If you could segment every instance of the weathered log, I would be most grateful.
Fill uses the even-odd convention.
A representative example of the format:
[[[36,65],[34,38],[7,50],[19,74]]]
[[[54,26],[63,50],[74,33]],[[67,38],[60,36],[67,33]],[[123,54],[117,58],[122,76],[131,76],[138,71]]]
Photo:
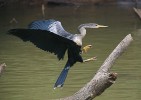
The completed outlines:
[[[1,63],[3,64],[0,64],[0,76],[3,71],[4,69],[5,66],[6,68],[6,64],[5,63]]]
[[[115,61],[126,49],[133,40],[132,36],[130,35],[132,34],[130,34],[126,36],[118,45],[113,51],[107,58],[99,69],[96,74],[92,79],[90,82],[89,82],[82,88],[77,92],[71,96],[59,99],[60,100],[91,100],[97,96],[98,96],[102,93],[109,87],[114,83],[115,83],[115,81],[117,77],[117,73],[110,73],[110,70]]]

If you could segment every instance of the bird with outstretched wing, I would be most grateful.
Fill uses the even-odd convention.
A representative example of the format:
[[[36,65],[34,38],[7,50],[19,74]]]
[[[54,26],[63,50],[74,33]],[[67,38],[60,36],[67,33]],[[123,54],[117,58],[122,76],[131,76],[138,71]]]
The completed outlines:
[[[86,60],[83,60],[81,54],[82,39],[85,37],[86,33],[86,28],[91,28],[108,27],[106,26],[100,25],[93,23],[81,24],[78,28],[80,34],[72,34],[64,30],[64,29],[62,26],[60,21],[52,20],[54,19],[51,19],[47,20],[41,20],[33,21],[33,22],[29,24],[27,29],[22,29],[20,28],[16,29],[12,29],[7,32],[20,38],[24,41],[29,41],[33,43],[37,47],[45,51],[47,51],[55,54],[59,60],[63,59],[66,51],[68,52],[68,59],[66,64],[64,68],[60,74],[54,86],[54,88],[63,86],[69,70],[76,62],[85,62],[96,59],[96,57],[91,58]],[[89,48],[88,46],[87,49]]]

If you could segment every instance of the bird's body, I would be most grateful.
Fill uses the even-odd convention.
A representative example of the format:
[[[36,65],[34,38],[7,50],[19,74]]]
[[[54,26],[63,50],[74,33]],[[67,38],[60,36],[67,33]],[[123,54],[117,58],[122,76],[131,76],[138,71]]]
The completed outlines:
[[[55,54],[58,58],[59,60],[64,58],[64,55],[67,50],[68,54],[68,59],[66,64],[60,75],[57,80],[54,86],[55,87],[62,87],[67,76],[69,70],[71,66],[72,66],[77,62],[84,62],[80,54],[81,52],[82,40],[86,34],[86,29],[84,28],[89,28],[88,26],[89,24],[90,28],[96,28],[97,24],[91,23],[87,24],[83,24],[78,27],[80,34],[72,34],[64,30],[64,29],[61,24],[61,22],[50,19],[51,20],[44,20],[34,21],[30,24],[29,25],[27,29],[15,29],[9,30],[9,33],[15,35],[19,37],[24,41],[29,41],[36,45],[39,48],[43,50],[48,51]]]

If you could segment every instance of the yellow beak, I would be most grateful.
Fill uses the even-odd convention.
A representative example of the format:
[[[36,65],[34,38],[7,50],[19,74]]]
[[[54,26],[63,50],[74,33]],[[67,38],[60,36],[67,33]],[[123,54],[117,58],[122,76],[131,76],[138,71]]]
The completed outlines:
[[[109,27],[107,26],[101,25],[97,25],[97,28],[104,27]]]

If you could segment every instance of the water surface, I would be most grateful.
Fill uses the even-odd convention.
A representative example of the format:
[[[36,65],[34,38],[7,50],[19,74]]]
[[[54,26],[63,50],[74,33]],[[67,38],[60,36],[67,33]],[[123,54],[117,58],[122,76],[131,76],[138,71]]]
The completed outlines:
[[[77,26],[83,23],[94,22],[100,24],[109,26],[108,28],[92,29],[87,29],[87,34],[83,41],[83,45],[92,44],[93,48],[86,54],[82,54],[84,59],[94,56],[98,57],[97,61],[93,62],[85,63],[76,63],[70,71],[69,73],[63,89],[58,89],[54,90],[53,86],[57,78],[65,64],[67,59],[67,54],[63,61],[58,61],[55,55],[53,55],[37,48],[30,42],[24,42],[18,38],[5,33],[11,28],[15,28],[19,27],[26,28],[31,21],[36,20],[43,19],[42,16],[40,7],[23,7],[19,6],[11,6],[3,8],[0,8],[1,15],[0,16],[0,63],[6,62],[7,66],[4,72],[0,78],[0,100],[50,100],[67,96],[71,95],[77,91],[87,83],[94,75],[97,70],[101,65],[106,58],[117,45],[127,34],[131,34],[133,36],[134,40],[127,50],[116,62],[111,71],[118,72],[118,78],[115,84],[104,92],[101,96],[94,99],[97,100],[135,100],[140,100],[141,98],[141,62],[141,21],[136,15],[131,7],[105,6],[101,6],[97,7],[93,6],[68,6],[46,7],[45,13],[46,15],[45,19],[55,19],[61,21],[64,28],[68,31],[73,33],[77,33]],[[9,22],[14,16],[18,22],[17,24],[13,23],[11,25]]]

